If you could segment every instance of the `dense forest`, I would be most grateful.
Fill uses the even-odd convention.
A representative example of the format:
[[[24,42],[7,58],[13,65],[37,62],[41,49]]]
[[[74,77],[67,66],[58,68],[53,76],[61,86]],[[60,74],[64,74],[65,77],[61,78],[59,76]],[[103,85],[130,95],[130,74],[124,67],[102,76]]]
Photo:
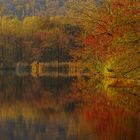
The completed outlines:
[[[62,62],[69,61],[80,62],[82,71],[91,73],[92,75],[96,74],[100,76],[127,77],[139,78],[140,64],[139,65],[140,57],[140,34],[139,30],[140,22],[140,13],[139,9],[140,3],[136,0],[127,0],[124,2],[117,0],[94,1],[92,0],[64,1],[56,0],[52,1],[46,0],[11,0],[3,1],[1,0],[0,11],[1,16],[0,21],[0,59],[1,67],[14,67],[19,62],[24,62],[31,63],[35,61],[42,62],[60,61]]]
[[[80,46],[76,45],[76,40],[77,36],[81,33],[81,31],[80,27],[66,23],[62,23],[62,19],[42,17],[33,16],[31,17],[27,17],[22,21],[16,18],[3,17],[1,20],[1,36],[1,62],[3,62],[3,64],[11,65],[21,61],[21,62],[25,62],[40,61],[42,62],[59,60],[62,61],[67,61],[71,59],[70,51]]]

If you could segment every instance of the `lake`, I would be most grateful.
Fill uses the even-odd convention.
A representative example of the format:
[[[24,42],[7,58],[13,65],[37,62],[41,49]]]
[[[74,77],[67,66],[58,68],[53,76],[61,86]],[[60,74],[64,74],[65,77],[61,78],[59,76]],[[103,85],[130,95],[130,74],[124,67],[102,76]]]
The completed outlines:
[[[140,140],[140,86],[124,87],[120,86],[116,88],[117,87],[109,86],[105,87],[105,84],[101,81],[89,78],[90,77],[72,77],[68,76],[62,77],[61,76],[55,77],[49,75],[40,77],[34,77],[30,75],[23,75],[19,76],[13,71],[6,71],[0,73],[0,140]]]

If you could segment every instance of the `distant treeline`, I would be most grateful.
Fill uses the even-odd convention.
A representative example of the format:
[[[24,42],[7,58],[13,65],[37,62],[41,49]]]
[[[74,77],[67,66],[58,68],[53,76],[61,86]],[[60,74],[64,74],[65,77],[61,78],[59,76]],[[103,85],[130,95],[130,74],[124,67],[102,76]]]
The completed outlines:
[[[65,9],[64,11],[64,5],[67,0],[0,0],[0,12],[1,16],[4,15],[16,16],[21,19],[22,19],[26,16],[33,16],[41,14],[48,15],[54,15],[52,16],[64,13]]]
[[[59,61],[68,61],[73,59],[72,55],[71,54],[72,51],[77,49],[83,45],[78,44],[77,38],[79,38],[80,34],[82,34],[82,30],[79,26],[70,24],[65,20],[61,18],[57,17],[52,18],[46,17],[42,17],[36,16],[26,17],[22,20],[20,20],[16,18],[12,18],[5,16],[3,16],[0,20],[0,61],[1,65],[6,66],[11,66],[17,63],[18,62],[29,62],[29,63],[34,61],[45,62],[58,60]]]

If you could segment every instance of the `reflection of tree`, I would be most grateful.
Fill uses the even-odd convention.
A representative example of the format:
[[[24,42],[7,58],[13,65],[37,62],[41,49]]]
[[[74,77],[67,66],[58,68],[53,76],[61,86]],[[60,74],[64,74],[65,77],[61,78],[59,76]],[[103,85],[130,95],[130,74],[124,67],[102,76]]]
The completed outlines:
[[[112,99],[108,99],[108,97],[103,94],[104,95],[97,96],[93,98],[93,105],[92,103],[91,107],[84,107],[83,113],[85,114],[86,119],[91,127],[96,130],[96,131],[99,135],[100,139],[108,140],[109,139],[117,140],[120,139],[126,139],[130,140],[134,138],[132,137],[135,136],[137,140],[138,138],[139,140],[139,135],[137,135],[139,127],[138,126],[138,125],[140,122],[138,118],[138,114],[137,114],[131,110],[126,109],[126,108],[116,104],[117,101],[112,101]],[[134,130],[135,128],[135,132]]]
[[[139,113],[138,113],[140,106],[140,99],[135,96],[132,94],[126,93],[129,91],[124,91],[128,88],[124,87],[120,89],[118,88],[109,87],[105,91],[102,85],[98,86],[98,90],[96,88],[96,82],[94,86],[93,81],[89,80],[80,79],[80,81],[75,82],[73,86],[73,92],[72,94],[68,96],[68,99],[66,103],[66,109],[71,111],[72,110],[79,113],[83,116],[85,116],[85,120],[88,125],[86,126],[90,127],[89,131],[93,131],[90,133],[92,133],[96,132],[100,139],[106,140],[111,139],[115,140],[122,139],[133,139],[134,135],[138,140],[140,137],[138,134],[139,126],[140,123],[139,118]],[[140,88],[133,88],[128,92],[138,92]],[[101,89],[100,91],[99,89],[100,87]]]
[[[59,111],[63,109],[62,104],[63,106],[63,101],[66,95],[70,92],[70,88],[72,80],[72,78],[67,78],[69,79],[63,78],[58,78],[44,77],[36,79],[35,79],[31,77],[18,77],[12,74],[13,75],[1,76],[0,79],[0,103],[1,107],[0,112],[3,112],[5,115],[10,113],[14,115],[18,115],[18,110],[20,110],[20,113],[25,116],[29,114],[33,114],[31,116],[34,114],[34,110],[36,112],[40,111],[45,114],[52,113]]]

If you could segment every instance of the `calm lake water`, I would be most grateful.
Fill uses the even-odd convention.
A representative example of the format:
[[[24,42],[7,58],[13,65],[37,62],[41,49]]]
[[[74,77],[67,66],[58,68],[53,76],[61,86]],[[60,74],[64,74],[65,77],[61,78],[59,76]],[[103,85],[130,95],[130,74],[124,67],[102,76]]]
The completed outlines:
[[[121,87],[116,88],[112,87],[104,87],[101,81],[95,81],[89,78],[85,77],[64,77],[41,77],[35,78],[29,75],[25,76],[18,76],[13,72],[5,72],[0,74],[0,140],[140,140],[140,87],[136,86],[131,87],[127,88]]]

